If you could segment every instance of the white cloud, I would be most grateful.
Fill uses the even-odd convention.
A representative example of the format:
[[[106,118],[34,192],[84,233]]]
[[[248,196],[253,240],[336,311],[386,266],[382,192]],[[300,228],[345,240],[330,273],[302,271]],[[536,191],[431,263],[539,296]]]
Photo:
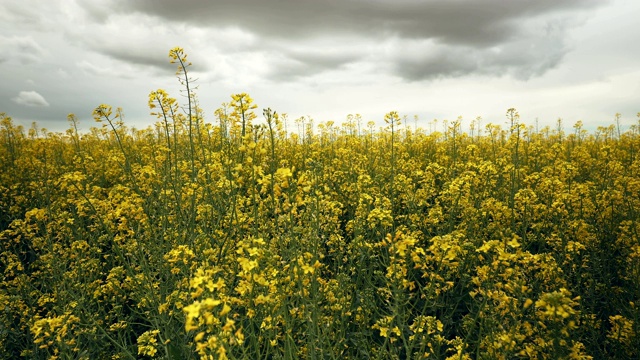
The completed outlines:
[[[49,103],[45,99],[44,97],[35,91],[21,91],[16,97],[12,98],[13,101],[21,105],[35,107],[48,107]]]

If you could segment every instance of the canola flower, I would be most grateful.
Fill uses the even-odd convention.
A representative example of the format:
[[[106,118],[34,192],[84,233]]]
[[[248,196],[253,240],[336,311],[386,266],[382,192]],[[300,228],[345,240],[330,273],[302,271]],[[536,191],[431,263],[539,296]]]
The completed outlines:
[[[525,127],[515,109],[507,110],[508,130],[490,122],[482,130],[475,119],[466,132],[463,119],[443,123],[441,132],[430,122],[428,131],[407,125],[396,111],[385,115],[387,127],[375,132],[375,124],[352,114],[343,125],[303,117],[288,123],[287,116],[266,108],[259,119],[254,101],[247,93],[235,94],[209,118],[203,117],[189,73],[190,64],[183,48],[173,48],[169,55],[188,94],[183,105],[161,88],[150,93],[148,105],[157,122],[146,130],[127,128],[122,110],[103,104],[95,108],[94,117],[102,125],[80,135],[76,116],[69,115],[70,130],[60,135],[35,126],[27,130],[14,124],[8,115],[0,114],[0,351],[2,358],[116,358],[252,359],[257,358],[511,359],[515,358],[560,359],[638,358],[640,346],[640,261],[640,122],[624,133],[605,125],[589,133],[577,122],[572,130]]]

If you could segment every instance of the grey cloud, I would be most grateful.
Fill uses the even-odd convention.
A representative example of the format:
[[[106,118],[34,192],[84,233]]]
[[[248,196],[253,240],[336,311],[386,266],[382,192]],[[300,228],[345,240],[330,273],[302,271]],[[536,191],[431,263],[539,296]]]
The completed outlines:
[[[177,41],[192,31],[190,26],[181,26],[181,30],[169,26],[148,15],[125,11],[120,13],[114,10],[115,3],[109,1],[97,2],[80,1],[70,3],[58,9],[56,16],[66,20],[58,24],[58,31],[62,36],[65,42],[72,45],[81,51],[86,50],[106,57],[110,60],[115,60],[127,71],[132,70],[140,74],[145,73],[154,75],[175,72],[176,66],[170,64],[168,55],[169,49],[182,44]],[[206,62],[196,62],[198,70],[205,70]],[[114,69],[119,64],[111,64],[107,61]],[[94,56],[92,62],[99,63]]]
[[[286,0],[282,1],[246,0],[227,1],[191,0],[177,2],[172,0],[146,0],[134,1],[114,0],[112,8],[125,13],[137,12],[176,24],[190,24],[217,29],[239,28],[259,38],[247,44],[245,51],[270,52],[269,46],[277,43],[278,56],[271,61],[273,68],[266,73],[276,80],[293,79],[335,69],[347,63],[366,60],[388,63],[387,69],[409,81],[446,77],[455,77],[473,73],[497,75],[508,74],[524,79],[541,74],[559,64],[568,49],[564,42],[566,34],[564,27],[547,36],[536,30],[568,17],[577,10],[590,10],[607,2],[596,0],[525,0],[515,1],[493,0],[450,0],[428,1],[406,0]],[[355,47],[373,43],[378,45],[367,50],[349,51],[344,56],[327,44],[330,39],[339,42],[342,37],[359,38],[361,44],[355,43]],[[420,53],[412,49],[398,48],[399,55],[382,53],[382,44],[392,40],[398,43],[430,42],[429,52]],[[300,46],[304,42],[320,44],[318,49]],[[538,48],[538,52],[531,49],[531,45]],[[402,54],[407,52],[411,55],[405,58]]]
[[[0,63],[6,62],[14,59],[18,64],[28,64],[38,62],[45,56],[45,50],[30,36],[15,36],[7,37],[0,35],[0,47],[2,50],[0,53]]]
[[[588,9],[604,2],[597,0],[525,0],[515,1],[493,0],[449,0],[429,1],[385,0],[372,1],[360,0],[288,0],[282,1],[246,0],[227,1],[189,0],[185,1],[161,0],[144,0],[134,1],[114,0],[117,4],[112,7],[123,12],[136,11],[172,21],[194,23],[201,26],[218,27],[239,26],[262,36],[288,39],[335,33],[353,33],[361,35],[377,36],[389,34],[407,38],[436,38],[444,42],[471,45],[497,43],[518,33],[518,20],[566,10]]]
[[[53,1],[23,0],[3,0],[0,4],[0,22],[5,23],[11,23],[11,30],[29,30],[44,31],[50,29],[54,26],[58,25],[51,17],[52,14],[57,13],[57,3]],[[45,14],[48,16],[41,16]]]
[[[334,69],[338,69],[342,63],[341,61],[337,61],[330,59],[311,59],[307,61],[302,61],[294,58],[279,56],[269,60],[270,69],[266,72],[268,77],[274,80],[281,81],[293,81]]]
[[[109,58],[136,67],[137,72],[150,72],[155,75],[166,75],[176,71],[177,65],[171,64],[168,54],[170,49],[178,45],[178,36],[169,28],[165,26],[152,24],[149,19],[142,16],[127,16],[108,24],[95,23],[87,24],[85,28],[67,28],[66,36],[79,46]],[[208,62],[200,58],[199,54],[188,52],[190,61],[194,63],[193,71],[207,71]]]
[[[367,54],[361,49],[350,48],[349,44],[340,44],[338,41],[333,44],[321,44],[314,46],[312,41],[312,45],[292,44],[281,44],[278,46],[270,46],[271,51],[267,54],[272,66],[268,74],[271,79],[282,81],[290,81],[319,74],[328,71],[332,71],[339,70],[346,65],[357,61]]]
[[[107,20],[113,11],[112,8],[108,2],[100,1],[84,1],[79,4],[89,17],[92,22],[98,22],[102,23]]]
[[[406,79],[414,79],[418,80],[448,77],[459,77],[479,70],[479,59],[472,55],[468,49],[464,48],[449,47],[445,49],[440,49],[436,52],[434,51],[426,55],[420,54],[418,56],[408,57],[398,56],[392,63],[392,67],[395,73]]]
[[[44,97],[35,91],[20,91],[18,95],[12,99],[15,103],[26,106],[37,107],[48,107],[49,103],[44,99]]]
[[[284,49],[283,53],[290,58],[300,62],[308,64],[313,67],[326,68],[336,68],[357,60],[364,54],[360,51],[342,48],[330,48],[324,47],[321,49]]]
[[[391,67],[396,74],[407,80],[419,80],[452,77],[459,77],[471,74],[498,76],[509,75],[522,80],[541,75],[558,65],[568,50],[564,40],[567,25],[561,22],[550,26],[542,27],[542,30],[524,33],[518,38],[511,39],[497,46],[482,48],[468,46],[437,44],[432,43],[424,44],[406,41],[396,45],[390,58]]]
[[[120,75],[115,73],[111,68],[104,67],[102,66],[98,66],[86,60],[83,60],[76,63],[76,66],[86,74],[94,76],[111,76],[115,75],[120,77]]]
[[[168,56],[168,48],[164,51],[153,51],[147,52],[144,50],[130,46],[131,47],[99,48],[100,53],[125,62],[127,63],[139,65],[143,67],[150,67],[159,70],[158,74],[169,74],[176,69],[176,65],[170,63]],[[198,64],[198,67],[202,68],[205,64]]]

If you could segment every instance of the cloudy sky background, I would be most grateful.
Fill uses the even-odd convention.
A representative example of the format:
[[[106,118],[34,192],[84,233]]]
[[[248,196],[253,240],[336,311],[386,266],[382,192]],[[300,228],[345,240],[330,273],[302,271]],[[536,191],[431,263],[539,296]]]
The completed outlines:
[[[553,125],[562,117],[566,131],[579,119],[590,129],[613,123],[614,115],[619,112],[626,127],[637,122],[640,109],[640,32],[636,21],[640,16],[640,2],[635,0],[247,0],[224,1],[184,0],[85,0],[1,0],[0,5],[0,110],[27,128],[34,121],[53,132],[68,129],[66,114],[76,113],[82,130],[95,125],[90,112],[102,102],[124,109],[126,124],[142,129],[154,123],[147,106],[148,93],[161,87],[179,99],[181,89],[167,55],[175,45],[184,48],[193,64],[191,70],[199,85],[198,94],[207,121],[214,122],[213,112],[234,93],[248,92],[260,108],[270,107],[292,119],[310,115],[316,123],[329,120],[343,122],[348,114],[362,114],[364,120],[381,123],[385,113],[394,110],[411,118],[418,114],[418,125],[428,129],[430,120],[453,120],[462,115],[466,126],[479,115],[484,123],[506,124],[505,111],[515,106],[526,124]]]

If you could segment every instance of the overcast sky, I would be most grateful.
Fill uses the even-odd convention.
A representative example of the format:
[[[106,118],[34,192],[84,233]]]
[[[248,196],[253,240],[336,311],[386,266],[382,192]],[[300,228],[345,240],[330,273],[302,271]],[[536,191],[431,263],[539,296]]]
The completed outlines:
[[[635,124],[640,110],[640,0],[207,0],[47,0],[1,0],[0,5],[0,110],[27,127],[34,121],[54,132],[67,130],[67,113],[76,113],[84,130],[95,125],[91,117],[92,110],[103,102],[124,109],[126,123],[142,129],[156,122],[147,108],[148,93],[161,87],[180,99],[180,86],[175,77],[175,66],[169,63],[168,51],[177,45],[184,48],[193,64],[192,75],[198,79],[198,96],[208,122],[215,121],[213,112],[234,93],[249,92],[260,109],[270,107],[292,119],[310,115],[316,123],[331,120],[342,123],[348,114],[362,114],[364,121],[374,120],[381,125],[385,113],[394,110],[413,119],[418,114],[418,125],[428,129],[431,119],[453,120],[462,115],[466,126],[479,115],[484,123],[505,124],[505,110],[515,106],[526,124],[552,125],[561,117],[567,131],[579,119],[589,128],[613,124],[614,115],[621,112],[623,125]]]

